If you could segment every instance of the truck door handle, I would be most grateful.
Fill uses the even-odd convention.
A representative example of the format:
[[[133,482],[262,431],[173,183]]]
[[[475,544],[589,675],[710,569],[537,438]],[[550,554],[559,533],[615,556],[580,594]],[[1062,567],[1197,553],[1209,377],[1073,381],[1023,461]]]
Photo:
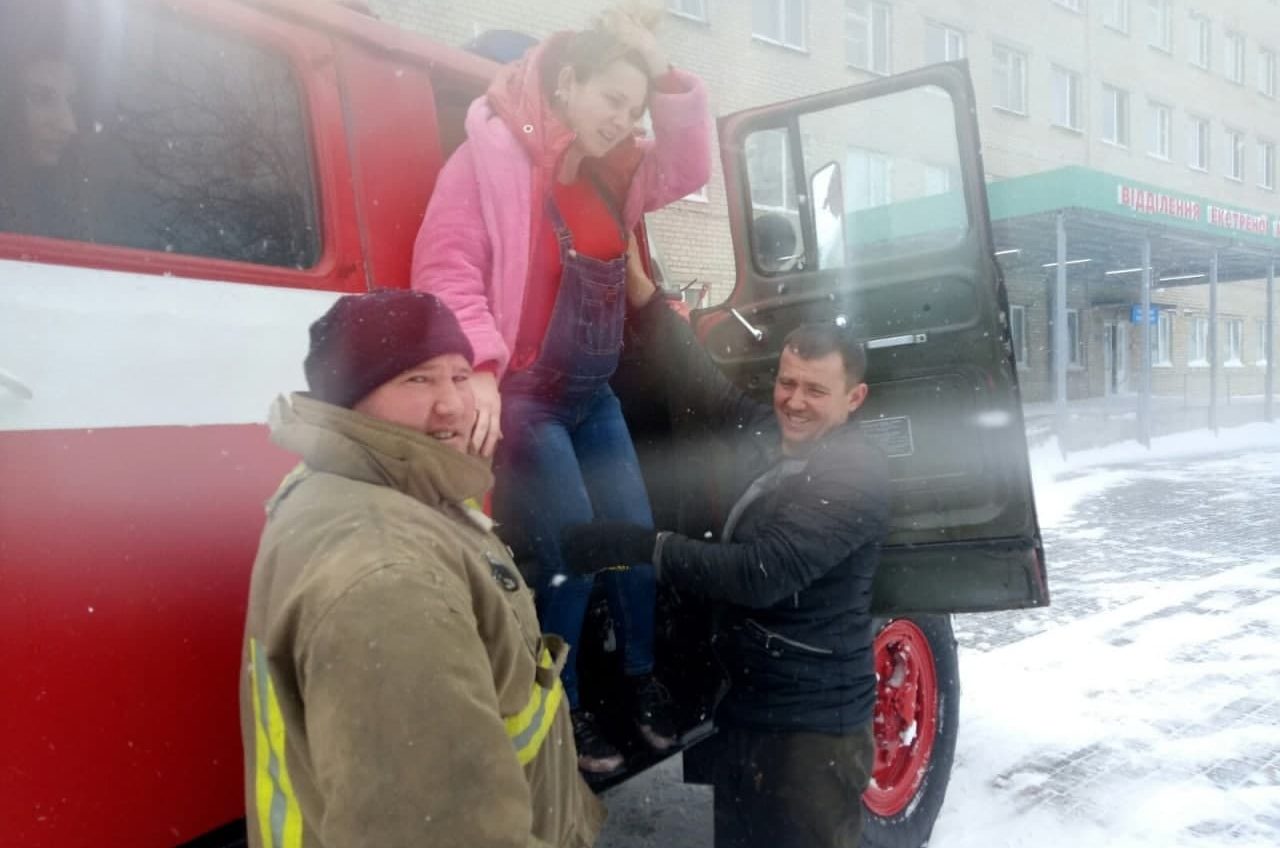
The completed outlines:
[[[34,395],[32,389],[16,376],[0,367],[0,385],[21,399],[26,400],[32,399]]]
[[[738,309],[730,307],[730,312],[735,319],[740,323],[753,338],[757,342],[762,342],[765,337],[765,331],[754,326],[740,313]]]
[[[928,335],[924,333],[917,334],[906,334],[888,337],[882,337],[868,340],[865,344],[865,348],[869,350],[928,343]]]

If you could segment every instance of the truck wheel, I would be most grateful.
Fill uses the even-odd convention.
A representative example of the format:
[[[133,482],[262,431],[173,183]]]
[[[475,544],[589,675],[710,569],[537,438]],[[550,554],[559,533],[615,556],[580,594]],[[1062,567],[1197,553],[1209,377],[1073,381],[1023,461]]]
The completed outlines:
[[[867,816],[862,843],[867,848],[919,848],[926,845],[943,802],[953,762],[959,719],[959,680],[956,644],[949,615],[931,615],[878,621],[874,652],[878,691],[873,723],[876,747],[871,784],[862,797]]]

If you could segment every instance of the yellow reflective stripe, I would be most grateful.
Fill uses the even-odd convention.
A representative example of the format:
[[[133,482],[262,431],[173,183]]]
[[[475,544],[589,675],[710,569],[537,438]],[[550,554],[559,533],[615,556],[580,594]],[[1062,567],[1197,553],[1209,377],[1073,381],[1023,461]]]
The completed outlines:
[[[272,848],[302,848],[302,818],[288,771],[285,741],[285,725],[264,655],[258,649],[256,640],[249,639],[250,670],[255,723],[256,767],[255,796],[263,844]]]
[[[529,701],[516,715],[505,719],[506,730],[515,747],[518,761],[524,767],[536,757],[556,718],[563,696],[563,687],[557,675],[550,689],[546,689],[534,681]],[[539,665],[544,668],[551,668],[554,661],[549,651],[544,647]]]
[[[273,789],[268,764],[270,753],[267,734],[265,730],[260,707],[261,700],[258,677],[256,671],[256,642],[251,639],[249,644],[250,656],[249,674],[251,683],[253,712],[255,729],[255,794],[261,838],[261,844],[270,848],[273,844],[269,814]]]

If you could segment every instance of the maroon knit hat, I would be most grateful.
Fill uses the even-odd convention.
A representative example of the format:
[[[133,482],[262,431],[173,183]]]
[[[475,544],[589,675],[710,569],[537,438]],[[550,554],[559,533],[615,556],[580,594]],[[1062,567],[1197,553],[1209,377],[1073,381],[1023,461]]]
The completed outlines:
[[[397,375],[428,360],[444,354],[457,353],[473,364],[473,350],[453,313],[435,297],[423,292],[389,289],[342,297],[310,327],[310,350],[304,364],[309,390],[315,398],[336,405],[350,408],[372,391]]]

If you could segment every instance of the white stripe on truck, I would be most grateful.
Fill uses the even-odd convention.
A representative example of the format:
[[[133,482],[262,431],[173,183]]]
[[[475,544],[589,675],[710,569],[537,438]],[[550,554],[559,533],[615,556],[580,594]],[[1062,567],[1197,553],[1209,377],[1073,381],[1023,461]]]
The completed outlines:
[[[340,294],[334,293],[0,260],[0,372],[8,378],[0,382],[0,431],[174,425],[242,424],[265,421],[268,407],[276,394],[306,387],[301,366],[308,347],[307,328]]]

